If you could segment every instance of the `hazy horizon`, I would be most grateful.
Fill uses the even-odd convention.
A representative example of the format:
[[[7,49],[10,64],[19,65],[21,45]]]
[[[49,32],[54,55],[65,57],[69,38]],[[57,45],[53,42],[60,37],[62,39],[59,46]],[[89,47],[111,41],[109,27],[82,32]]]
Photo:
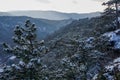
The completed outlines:
[[[40,11],[43,12],[41,11],[46,12],[52,11],[50,12],[54,11],[53,12],[66,13],[71,13],[75,14],[73,13],[78,14],[85,14],[89,13],[87,14],[92,13],[103,12],[101,11],[89,12],[85,12],[81,13],[77,12],[67,12],[61,11],[49,10],[12,10],[10,11],[0,11],[1,12],[9,12],[7,13],[11,12],[9,13],[14,12],[23,12],[32,11],[30,12],[34,11],[33,12],[37,11],[35,12],[39,11],[38,12]]]

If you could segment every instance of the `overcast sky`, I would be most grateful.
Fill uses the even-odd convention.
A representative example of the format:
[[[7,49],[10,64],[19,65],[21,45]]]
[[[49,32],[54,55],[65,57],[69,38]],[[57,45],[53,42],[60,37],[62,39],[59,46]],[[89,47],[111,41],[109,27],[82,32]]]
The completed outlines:
[[[0,0],[0,11],[8,11],[23,10],[51,10],[65,12],[72,13],[70,12],[79,13],[86,13],[99,11],[103,11],[104,7],[101,5],[104,0]]]

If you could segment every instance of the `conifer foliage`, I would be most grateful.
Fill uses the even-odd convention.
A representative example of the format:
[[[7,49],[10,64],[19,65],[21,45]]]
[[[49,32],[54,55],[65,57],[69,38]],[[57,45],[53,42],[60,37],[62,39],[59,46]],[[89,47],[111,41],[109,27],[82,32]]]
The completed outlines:
[[[103,13],[105,17],[108,18],[109,20],[115,20],[115,24],[116,24],[116,29],[120,28],[119,17],[120,16],[120,0],[110,0],[104,3],[103,3],[103,5],[106,5],[108,7],[105,9],[105,12]],[[109,18],[108,17],[109,17]]]
[[[19,59],[19,63],[17,64],[13,64],[10,66],[5,66],[2,73],[0,77],[0,80],[41,80],[41,79],[43,80],[44,71],[45,67],[41,67],[43,66],[41,63],[41,53],[44,53],[46,50],[44,44],[43,46],[44,42],[42,41],[43,42],[38,42],[36,38],[37,38],[36,31],[37,30],[35,24],[31,23],[30,20],[27,20],[25,24],[25,27],[22,27],[18,25],[16,26],[14,32],[15,36],[13,38],[15,44],[16,42],[16,46],[12,47],[11,47],[5,43],[3,44],[5,48],[4,50],[10,53],[12,53]]]

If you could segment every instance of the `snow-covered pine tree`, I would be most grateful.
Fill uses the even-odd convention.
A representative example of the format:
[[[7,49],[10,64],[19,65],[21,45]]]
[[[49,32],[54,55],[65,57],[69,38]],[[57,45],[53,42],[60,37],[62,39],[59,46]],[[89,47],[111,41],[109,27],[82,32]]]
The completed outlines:
[[[1,73],[0,80],[44,80],[42,79],[46,77],[44,76],[43,76],[45,72],[44,71],[44,67],[42,67],[41,60],[41,53],[43,53],[43,49],[45,53],[46,50],[44,44],[43,46],[44,42],[43,41],[38,42],[36,39],[37,35],[36,34],[36,28],[35,24],[31,23],[30,20],[27,20],[25,24],[25,27],[20,27],[22,26],[17,25],[14,31],[15,36],[13,38],[15,44],[16,42],[16,46],[12,47],[11,47],[5,43],[3,44],[5,48],[4,49],[5,51],[13,53],[19,60],[19,63],[17,64],[13,64],[10,66],[5,66],[3,70],[5,70]]]

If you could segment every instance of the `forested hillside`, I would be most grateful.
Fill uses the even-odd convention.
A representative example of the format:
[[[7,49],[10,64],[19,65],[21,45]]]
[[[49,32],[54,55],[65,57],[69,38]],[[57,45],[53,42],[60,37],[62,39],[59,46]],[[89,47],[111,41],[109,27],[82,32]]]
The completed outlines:
[[[8,45],[7,42],[3,43],[3,49],[7,54],[11,53],[12,56],[8,58],[8,61],[3,64],[1,64],[0,73],[0,79],[3,80],[120,80],[120,26],[120,9],[119,11],[120,4],[120,0],[107,0],[109,1],[103,3],[103,5],[107,7],[103,13],[102,12],[101,16],[70,21],[72,23],[68,24],[64,24],[64,27],[61,27],[60,25],[64,23],[69,23],[69,21],[57,22],[53,22],[45,20],[40,20],[43,22],[50,25],[57,25],[57,26],[53,33],[48,35],[47,36],[44,40],[39,40],[38,37],[42,37],[38,32],[37,34],[37,30],[39,30],[39,25],[36,25],[32,22],[38,23],[37,21],[29,20],[22,24],[16,23],[19,25],[15,27],[15,28],[12,34],[13,34],[13,38],[14,45],[11,45],[8,41]],[[9,62],[11,60],[14,62]],[[59,24],[59,29],[58,30],[58,26]],[[52,29],[53,30],[48,30],[50,31],[54,30]]]
[[[72,20],[68,19],[70,20],[60,20],[54,21],[56,20],[50,20],[40,19],[34,18],[23,16],[19,17],[18,15],[18,17],[12,16],[14,17],[10,16],[1,16],[0,19],[0,27],[1,25],[0,30],[0,35],[1,33],[0,37],[0,39],[1,37],[0,42],[5,40],[6,41],[10,41],[12,36],[13,36],[13,30],[17,24],[18,25],[24,26],[22,23],[26,22],[24,21],[28,19],[37,24],[35,25],[38,27],[37,34],[39,34],[38,38],[41,39],[45,38],[47,35],[52,33],[57,30],[61,27],[63,27],[68,24],[72,22],[74,20],[70,19]],[[5,36],[7,37],[4,37]]]
[[[1,57],[0,55],[1,60],[0,61],[1,63],[9,60],[6,59],[11,56],[9,55],[4,54],[6,55],[2,54],[6,52],[3,51],[3,45],[2,47],[3,42],[10,43],[12,45],[14,44],[12,40],[12,38],[14,35],[14,28],[18,25],[22,26],[21,27],[23,26],[24,28],[24,24],[22,24],[26,21],[24,20],[30,20],[36,24],[37,30],[36,32],[38,36],[37,39],[40,40],[44,39],[46,37],[52,33],[60,28],[66,26],[64,25],[70,24],[73,20],[74,19],[62,20],[52,20],[40,19],[34,18],[23,16],[0,16],[0,49]]]
[[[87,19],[88,18],[74,21],[70,24],[56,32],[50,36],[45,40],[51,40],[45,45],[49,46],[50,52],[47,53],[43,58],[43,62],[47,64],[51,68],[56,70],[54,71],[61,70],[61,72],[57,71],[60,73],[66,73],[62,75],[68,78],[67,79],[67,80],[70,79],[74,80],[75,77],[75,79],[80,79],[82,77],[86,78],[86,77],[91,80],[93,76],[103,69],[103,66],[107,64],[105,63],[110,61],[117,56],[119,54],[112,49],[108,49],[111,47],[107,44],[110,44],[108,40],[107,42],[107,39],[103,37],[103,34],[107,32],[109,32],[114,29],[111,27],[106,26],[106,23],[110,23],[107,20],[105,24],[104,22],[103,24],[102,19],[101,17],[95,17],[97,18]],[[82,69],[82,67],[85,68],[86,66],[85,73],[78,69],[81,67]],[[75,75],[73,77],[73,74],[77,74]],[[64,70],[67,69],[68,69],[68,71]],[[73,72],[68,72],[71,71]],[[57,77],[57,72],[56,75]],[[84,62],[85,60],[85,64]],[[81,65],[82,64],[84,65]]]

